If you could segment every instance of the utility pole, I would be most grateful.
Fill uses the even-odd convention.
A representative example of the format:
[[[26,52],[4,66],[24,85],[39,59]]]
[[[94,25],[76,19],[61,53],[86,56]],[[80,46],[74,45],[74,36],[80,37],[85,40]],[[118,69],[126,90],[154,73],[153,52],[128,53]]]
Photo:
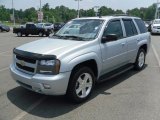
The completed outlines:
[[[95,16],[98,16],[99,12],[99,8],[101,7],[98,6],[94,6],[93,9],[94,7]]]
[[[13,24],[15,27],[15,18],[14,5],[13,0],[12,0],[12,4],[13,16],[12,14],[13,18]]]
[[[77,18],[81,17],[80,16],[80,6],[79,8],[80,4],[80,1],[83,1],[81,0],[76,0],[74,1],[78,1],[78,11]]]
[[[159,4],[160,4],[159,0],[157,0],[156,7],[155,19],[159,19],[160,16],[159,15],[160,10],[159,9]]]
[[[47,20],[48,23],[48,16],[46,16]]]
[[[40,17],[41,17],[40,21],[42,24],[42,11],[41,4],[41,0],[40,1]]]

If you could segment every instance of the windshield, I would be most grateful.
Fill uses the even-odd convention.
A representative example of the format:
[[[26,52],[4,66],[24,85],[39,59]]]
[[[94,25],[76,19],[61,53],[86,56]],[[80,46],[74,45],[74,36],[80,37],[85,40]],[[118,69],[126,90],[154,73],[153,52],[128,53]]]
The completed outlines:
[[[61,30],[57,32],[56,36],[67,37],[76,39],[77,38],[81,38],[81,40],[92,40],[96,38],[102,26],[103,20],[93,19],[83,19],[79,20],[74,20],[69,22],[61,29],[59,29]]]
[[[160,20],[156,20],[155,19],[154,24],[160,24]]]
[[[44,25],[46,26],[51,26],[53,24],[48,23],[46,24]]]

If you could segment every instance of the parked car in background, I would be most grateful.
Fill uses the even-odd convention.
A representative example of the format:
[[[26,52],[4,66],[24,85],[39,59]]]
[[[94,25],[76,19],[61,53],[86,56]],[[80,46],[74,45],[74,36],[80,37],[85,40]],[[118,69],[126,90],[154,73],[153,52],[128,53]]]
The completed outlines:
[[[10,27],[0,23],[0,32],[6,31],[7,32],[11,31],[10,30]]]
[[[145,21],[144,22],[146,27],[148,28],[151,23],[151,21],[147,20]]]
[[[54,29],[54,24],[50,23],[38,23],[37,26],[38,27],[42,28],[51,29],[52,32]]]
[[[66,23],[54,23],[54,32],[56,32],[62,28],[65,24]]]
[[[18,37],[25,35],[25,36],[32,35],[37,35],[41,36],[41,37],[45,35],[48,36],[49,36],[50,32],[51,34],[51,29],[43,28],[39,27],[38,28],[36,24],[32,23],[28,23],[24,26],[19,27],[21,28],[13,28],[13,33],[16,33]]]
[[[157,19],[153,20],[153,21],[151,25],[151,32],[150,30],[151,34],[160,34],[160,19]]]
[[[23,87],[32,91],[48,95],[66,95],[71,100],[78,103],[82,102],[88,98],[91,94],[93,90],[95,83],[101,82],[105,81],[114,76],[125,72],[133,68],[137,70],[141,70],[144,68],[146,55],[149,51],[151,39],[150,34],[147,30],[144,23],[141,19],[137,17],[123,16],[108,16],[99,18],[100,17],[79,18],[72,20],[69,22],[55,34],[51,37],[46,38],[23,45],[14,49],[13,52],[13,62],[10,67],[11,74],[15,81]]]

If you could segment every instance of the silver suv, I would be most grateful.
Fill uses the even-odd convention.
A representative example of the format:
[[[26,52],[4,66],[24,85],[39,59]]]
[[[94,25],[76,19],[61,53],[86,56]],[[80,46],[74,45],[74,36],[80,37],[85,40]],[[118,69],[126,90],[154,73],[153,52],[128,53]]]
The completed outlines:
[[[48,95],[65,95],[72,100],[76,102],[81,102],[85,100],[90,96],[94,86],[96,82],[101,82],[107,80],[112,77],[130,69],[134,67],[137,70],[142,70],[144,66],[145,62],[145,58],[147,53],[149,49],[151,39],[143,21],[139,18],[135,17],[123,16],[109,16],[98,18],[99,17],[80,18],[72,20],[65,25],[65,26],[52,36],[23,45],[14,49],[13,52],[13,64],[11,64],[10,68],[12,76],[15,80],[18,83],[25,88],[36,92]]]

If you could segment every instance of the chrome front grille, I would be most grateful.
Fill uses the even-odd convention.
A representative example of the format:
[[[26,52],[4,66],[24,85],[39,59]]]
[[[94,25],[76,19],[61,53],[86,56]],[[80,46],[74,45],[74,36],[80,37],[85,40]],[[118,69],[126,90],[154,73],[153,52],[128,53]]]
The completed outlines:
[[[37,65],[37,61],[31,58],[24,57],[19,55],[15,55],[14,60],[15,65],[17,69],[23,72],[30,74],[35,74],[36,72]]]

